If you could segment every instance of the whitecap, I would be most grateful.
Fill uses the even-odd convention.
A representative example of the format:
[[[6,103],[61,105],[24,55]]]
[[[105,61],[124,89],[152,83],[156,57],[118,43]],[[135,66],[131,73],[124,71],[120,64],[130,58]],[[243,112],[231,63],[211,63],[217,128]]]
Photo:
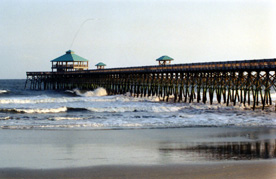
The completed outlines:
[[[28,104],[45,103],[56,103],[69,102],[73,100],[74,99],[66,98],[52,98],[44,97],[38,96],[40,97],[23,98],[8,98],[0,99],[0,104]]]
[[[77,117],[53,117],[48,119],[54,121],[65,120],[81,120],[85,118]]]
[[[73,91],[76,95],[85,97],[100,96],[106,96],[107,94],[107,93],[106,89],[105,89],[101,87],[98,88],[93,91],[87,91],[83,93],[78,89],[74,89]],[[70,92],[72,93],[71,90]]]
[[[10,91],[8,90],[0,90],[0,94],[8,93]]]
[[[0,120],[8,120],[12,118],[9,116],[5,116],[7,117],[0,117]]]
[[[87,109],[92,112],[104,112],[115,113],[122,112],[120,113],[125,112],[131,112],[137,109],[138,108],[132,107],[105,107],[101,108],[97,107],[91,107]]]
[[[36,113],[55,113],[66,112],[67,110],[67,108],[65,107],[62,107],[58,108],[50,108],[34,109],[20,109],[16,108],[10,109],[0,109],[0,112],[5,112],[20,113],[29,113],[27,114]]]
[[[170,106],[154,106],[151,108],[152,112],[158,113],[163,112],[176,112],[182,109],[184,107]]]

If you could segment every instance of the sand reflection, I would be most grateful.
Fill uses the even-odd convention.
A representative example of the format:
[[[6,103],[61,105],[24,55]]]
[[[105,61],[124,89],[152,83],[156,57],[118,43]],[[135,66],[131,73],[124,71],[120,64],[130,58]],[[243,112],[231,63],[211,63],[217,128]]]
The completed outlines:
[[[241,160],[264,159],[269,159],[276,158],[276,139],[273,140],[269,140],[249,142],[223,142],[215,143],[217,142],[209,143],[201,143],[188,145],[187,147],[178,147],[176,146],[172,148],[168,147],[169,148],[159,148],[160,153],[176,153],[184,155],[193,155],[193,157],[205,158],[207,160]]]

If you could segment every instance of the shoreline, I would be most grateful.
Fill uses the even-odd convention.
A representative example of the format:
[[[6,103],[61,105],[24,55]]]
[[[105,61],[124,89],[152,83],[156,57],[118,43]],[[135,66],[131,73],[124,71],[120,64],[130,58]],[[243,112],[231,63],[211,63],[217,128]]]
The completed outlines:
[[[0,178],[4,178],[8,179],[15,178],[63,178],[80,178],[84,179],[89,178],[155,178],[192,178],[196,179],[203,178],[209,179],[207,178],[249,178],[258,178],[269,179],[276,178],[276,160],[271,160],[269,161],[242,161],[226,162],[202,164],[180,164],[158,165],[135,165],[131,166],[125,165],[108,165],[87,167],[71,168],[43,169],[35,169],[13,168],[4,168],[0,169]]]

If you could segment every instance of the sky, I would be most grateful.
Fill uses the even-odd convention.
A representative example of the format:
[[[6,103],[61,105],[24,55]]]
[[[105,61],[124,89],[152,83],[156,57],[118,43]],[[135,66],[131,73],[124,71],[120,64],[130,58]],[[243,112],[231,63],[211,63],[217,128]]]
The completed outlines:
[[[102,62],[107,63],[107,68],[152,65],[157,65],[156,59],[164,55],[174,58],[173,64],[203,62],[272,58],[276,58],[276,1],[272,0],[0,0],[0,50],[1,54],[0,79],[26,79],[26,71],[51,71],[50,61],[64,54],[69,49],[73,50],[76,54],[89,60],[89,69],[95,69],[95,63]]]

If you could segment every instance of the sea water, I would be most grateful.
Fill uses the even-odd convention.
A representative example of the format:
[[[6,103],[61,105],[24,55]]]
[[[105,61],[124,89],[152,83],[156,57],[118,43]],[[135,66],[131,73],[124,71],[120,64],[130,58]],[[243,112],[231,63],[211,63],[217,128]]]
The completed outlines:
[[[128,93],[120,95],[107,95],[105,88],[99,88],[93,91],[81,91],[77,89],[64,91],[39,91],[24,89],[25,80],[0,80],[0,128],[5,129],[60,129],[69,128],[101,130],[102,129],[133,129],[146,128],[148,129],[161,128],[204,127],[221,127],[225,126],[244,127],[276,127],[276,114],[274,110],[275,104],[269,106],[264,110],[258,109],[254,111],[248,106],[239,105],[233,106],[228,106],[216,103],[212,105],[200,103],[170,103],[161,101],[157,96],[138,98],[132,96]],[[273,99],[274,104],[276,99]]]
[[[107,95],[105,88],[99,88],[92,91],[83,91],[76,89],[64,91],[40,91],[24,89],[25,80],[0,80],[0,168],[55,168],[112,165],[152,165],[181,164],[195,162],[213,161],[254,160],[274,159],[276,155],[276,127],[275,94],[273,94],[273,105],[268,106],[262,111],[259,107],[254,111],[248,106],[239,105],[229,106],[215,102],[213,105],[200,103],[183,103],[163,102],[157,96],[138,98],[132,96],[128,93],[120,95]]]

